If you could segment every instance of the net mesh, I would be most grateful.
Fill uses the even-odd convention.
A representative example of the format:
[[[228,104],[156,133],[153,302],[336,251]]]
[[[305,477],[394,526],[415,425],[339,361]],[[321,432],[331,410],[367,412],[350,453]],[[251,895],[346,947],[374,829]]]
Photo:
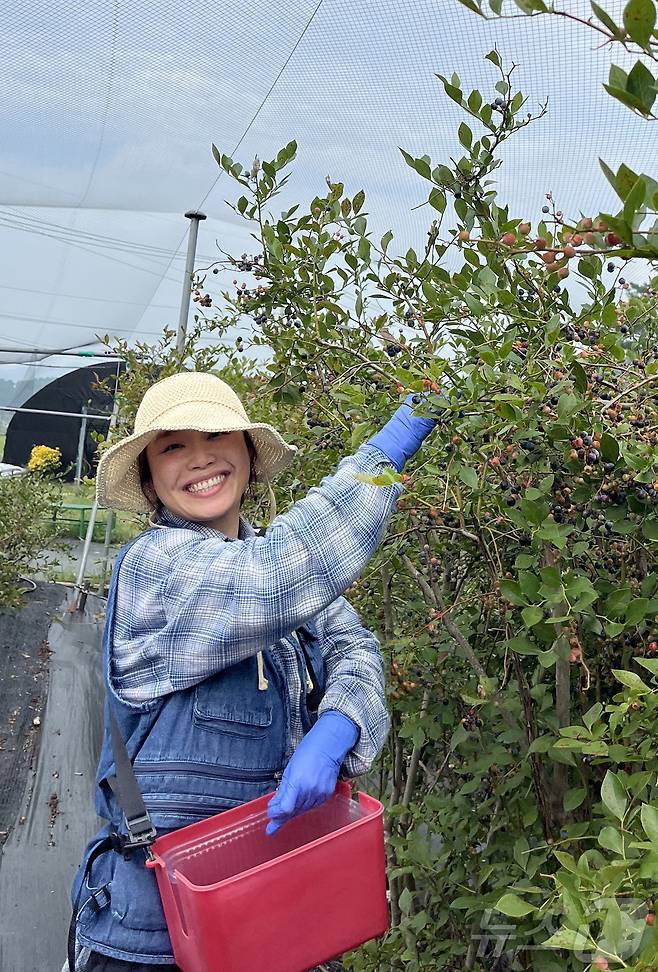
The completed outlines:
[[[622,160],[650,172],[656,147],[651,127],[610,98],[601,87],[612,61],[628,68],[635,57],[601,46],[602,37],[585,26],[551,17],[483,21],[454,0],[320,0],[228,2],[167,3],[162,0],[35,0],[28,19],[19,5],[1,1],[5,55],[0,66],[5,139],[0,167],[0,245],[5,256],[0,273],[0,345],[15,349],[13,369],[28,350],[92,345],[100,333],[147,340],[176,323],[183,275],[187,209],[202,206],[208,217],[199,234],[199,266],[214,256],[216,239],[227,249],[249,245],[249,235],[223,203],[236,193],[211,158],[211,141],[243,163],[268,156],[294,137],[300,147],[286,202],[323,192],[325,175],[345,181],[349,193],[365,188],[374,231],[394,228],[400,251],[423,241],[429,210],[416,208],[427,188],[403,162],[398,148],[442,162],[459,152],[456,130],[463,113],[444,95],[435,74],[459,73],[466,91],[478,86],[486,97],[495,96],[496,70],[482,58],[495,44],[506,63],[516,62],[515,80],[534,112],[548,97],[549,113],[505,145],[498,189],[515,214],[534,221],[549,189],[565,213],[593,213],[614,206],[613,195],[597,163],[599,156],[615,168]],[[568,11],[585,18],[591,15],[589,2],[569,0]],[[607,11],[619,18],[624,0],[607,0]],[[5,364],[13,360],[7,350],[0,357]]]

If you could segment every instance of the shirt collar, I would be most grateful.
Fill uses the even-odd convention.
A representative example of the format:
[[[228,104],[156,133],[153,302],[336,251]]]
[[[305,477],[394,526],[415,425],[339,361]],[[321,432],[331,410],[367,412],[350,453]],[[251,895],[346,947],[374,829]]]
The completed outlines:
[[[153,525],[189,529],[208,537],[222,537],[226,540],[232,540],[236,538],[228,537],[218,530],[198,522],[189,520],[174,513],[160,504],[157,511],[152,516],[151,521]],[[243,540],[256,535],[253,527],[240,515],[239,520],[239,530],[238,539]]]

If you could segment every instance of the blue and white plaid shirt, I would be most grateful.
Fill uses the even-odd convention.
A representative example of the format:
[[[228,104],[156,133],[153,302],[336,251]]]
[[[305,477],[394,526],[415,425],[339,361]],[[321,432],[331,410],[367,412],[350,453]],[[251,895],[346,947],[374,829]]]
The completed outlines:
[[[383,664],[379,641],[361,624],[357,613],[341,595],[361,573],[383,539],[389,518],[403,489],[400,484],[378,487],[357,480],[355,473],[377,474],[392,463],[379,449],[364,445],[287,512],[276,517],[262,537],[241,517],[238,539],[231,542],[219,531],[162,510],[157,529],[144,534],[129,550],[119,571],[112,665],[113,685],[120,697],[135,704],[186,688],[260,651],[277,651],[287,675],[293,714],[293,747],[303,738],[300,704],[306,687],[301,686],[296,654],[284,637],[312,618],[317,625],[327,673],[326,691],[318,711],[336,710],[347,716],[360,728],[359,739],[342,767],[345,774],[354,777],[368,770],[380,751],[390,725],[385,705]]]

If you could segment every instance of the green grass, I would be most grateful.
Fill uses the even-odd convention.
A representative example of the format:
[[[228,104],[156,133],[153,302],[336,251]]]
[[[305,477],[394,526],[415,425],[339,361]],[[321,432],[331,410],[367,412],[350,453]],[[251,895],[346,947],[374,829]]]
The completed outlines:
[[[111,543],[124,544],[144,530],[144,519],[137,515],[118,511],[115,515],[115,523],[111,537]],[[82,482],[81,484],[67,483],[62,484],[62,503],[92,503],[94,498],[94,485]],[[58,524],[57,535],[75,538],[79,538],[79,518],[74,510],[62,510],[58,518]],[[93,541],[100,542],[104,541],[107,519],[109,510],[98,508],[94,530]]]

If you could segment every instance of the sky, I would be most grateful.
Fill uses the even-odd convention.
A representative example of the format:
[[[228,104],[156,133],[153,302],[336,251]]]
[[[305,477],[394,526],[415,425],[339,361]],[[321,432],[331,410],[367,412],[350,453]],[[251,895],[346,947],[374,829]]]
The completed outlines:
[[[518,217],[536,222],[549,189],[565,214],[594,213],[615,207],[614,196],[597,163],[599,156],[615,169],[622,161],[650,173],[657,154],[655,129],[609,98],[602,88],[611,60],[628,67],[618,52],[599,47],[600,36],[583,26],[553,17],[484,22],[455,0],[254,0],[250,3],[147,0],[35,0],[26,19],[24,6],[0,0],[4,49],[0,72],[4,139],[0,153],[0,378],[42,377],[80,365],[81,358],[48,358],[49,368],[7,364],[27,348],[97,347],[94,335],[108,333],[131,339],[156,340],[164,325],[176,326],[181,295],[187,227],[184,211],[201,208],[209,217],[200,227],[197,266],[223,250],[249,249],[249,233],[225,204],[237,194],[212,157],[211,143],[243,163],[272,155],[293,137],[300,144],[292,178],[281,207],[325,191],[324,176],[345,182],[349,195],[364,187],[371,227],[377,235],[392,227],[400,252],[424,240],[429,210],[415,208],[426,196],[426,186],[403,162],[398,147],[441,163],[460,152],[455,131],[463,115],[445,96],[435,74],[460,74],[465,92],[475,87],[493,98],[496,71],[483,57],[495,44],[506,63],[514,60],[516,85],[527,95],[529,111],[549,99],[549,114],[510,140],[498,178],[500,197]],[[588,16],[586,0],[563,0],[570,12]],[[232,275],[209,278],[210,293],[229,286]],[[612,15],[623,9],[623,0],[606,0]],[[628,279],[642,279],[640,267],[625,272]]]

